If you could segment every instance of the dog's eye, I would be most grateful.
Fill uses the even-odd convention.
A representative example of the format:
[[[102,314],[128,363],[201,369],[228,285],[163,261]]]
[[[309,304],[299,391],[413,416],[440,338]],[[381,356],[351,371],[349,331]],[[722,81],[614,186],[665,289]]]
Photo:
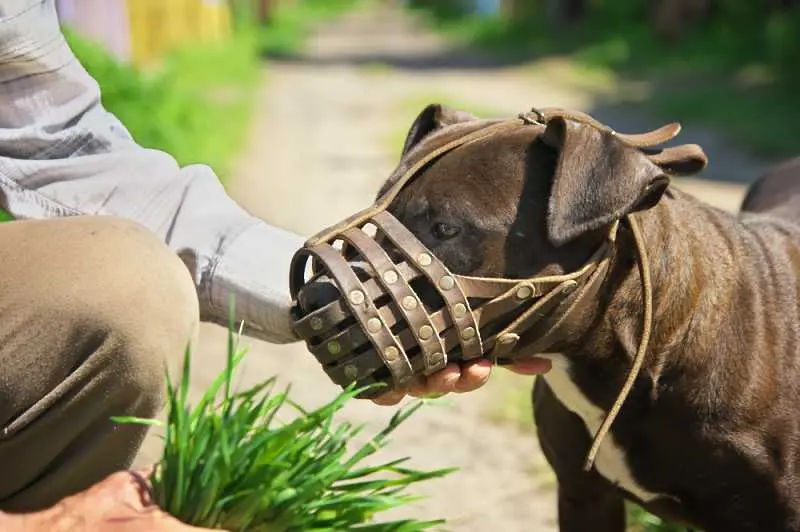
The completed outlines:
[[[433,225],[431,231],[433,236],[440,240],[444,240],[452,238],[458,235],[460,231],[460,228],[454,225],[449,224],[442,222],[438,222]]]

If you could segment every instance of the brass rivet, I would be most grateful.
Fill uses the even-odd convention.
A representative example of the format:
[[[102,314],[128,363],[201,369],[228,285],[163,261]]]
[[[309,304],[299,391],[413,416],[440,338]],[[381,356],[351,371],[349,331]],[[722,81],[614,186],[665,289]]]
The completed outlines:
[[[462,303],[457,303],[453,308],[455,317],[458,318],[463,318],[467,313],[467,306]]]
[[[431,326],[427,325],[423,325],[419,330],[419,335],[420,339],[424,340],[428,340],[429,339],[433,336],[434,332],[433,328]]]
[[[397,282],[399,278],[397,273],[393,270],[389,270],[385,272],[384,272],[383,276],[384,280],[387,284],[393,284]]]
[[[432,258],[429,254],[425,253],[421,253],[418,257],[418,261],[417,259],[418,264],[424,267],[430,266],[432,263]]]
[[[350,300],[352,304],[357,305],[363,304],[365,300],[365,296],[363,292],[359,290],[355,290],[350,293]]]
[[[502,335],[498,340],[500,344],[505,345],[510,345],[516,343],[519,337],[515,334],[510,333],[508,334]]]
[[[455,285],[455,280],[450,276],[443,276],[439,281],[439,286],[441,289],[446,291],[452,289]]]
[[[376,318],[370,318],[367,322],[367,327],[370,332],[375,333],[379,332],[381,330],[382,326],[380,319]]]
[[[471,327],[465,327],[467,328],[463,329],[461,335],[462,339],[466,340],[470,340],[474,338],[476,336],[476,332],[475,328]]]
[[[335,341],[330,341],[327,345],[327,349],[330,354],[333,355],[338,355],[341,351],[341,344],[337,341],[333,340]]]
[[[439,365],[444,359],[444,355],[440,352],[436,352],[429,356],[429,361],[431,365]]]
[[[523,285],[517,289],[516,293],[516,297],[521,300],[529,299],[533,294],[533,289],[528,285]]]
[[[322,319],[319,317],[313,317],[310,321],[310,326],[312,330],[316,331],[320,331],[323,327],[324,324]]]
[[[385,359],[390,362],[396,360],[399,356],[399,351],[396,347],[392,346],[389,346],[384,352]]]
[[[571,281],[566,281],[563,287],[562,288],[562,292],[565,294],[569,294],[573,292],[577,287],[578,283],[574,280],[569,280]]]
[[[407,296],[402,299],[402,306],[407,310],[412,310],[416,308],[418,304],[416,299],[412,296]]]
[[[354,381],[358,375],[358,371],[355,365],[347,365],[343,368],[343,372],[346,379],[350,381]]]

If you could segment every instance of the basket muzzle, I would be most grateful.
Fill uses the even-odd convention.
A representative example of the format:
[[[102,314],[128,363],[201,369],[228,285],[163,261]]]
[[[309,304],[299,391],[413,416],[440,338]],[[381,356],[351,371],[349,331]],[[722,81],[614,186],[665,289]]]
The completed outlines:
[[[486,357],[497,362],[515,349],[522,334],[544,321],[552,325],[553,320],[570,309],[583,292],[576,289],[600,284],[589,281],[600,277],[608,255],[608,246],[603,246],[581,270],[567,275],[526,279],[481,278],[455,275],[401,223],[388,211],[378,211],[332,233],[324,240],[305,247],[297,252],[292,263],[292,296],[297,300],[303,290],[332,283],[337,290],[327,290],[327,300],[316,302],[317,308],[303,316],[296,304],[294,328],[334,382],[344,387],[356,381],[360,387],[382,381],[397,389],[410,385],[416,376],[432,374],[444,368],[448,362],[465,361]],[[545,327],[535,335],[540,343],[550,336],[551,327]],[[562,306],[562,313],[553,312]]]
[[[394,198],[424,167],[446,153],[510,127],[542,125],[523,114],[520,119],[497,123],[459,138],[426,155],[404,173],[375,204],[311,238],[296,254],[291,265],[291,294],[294,300],[293,328],[337,385],[386,383],[392,388],[408,387],[418,377],[436,373],[449,363],[486,357],[500,364],[517,348],[523,333],[533,338],[532,349],[544,349],[551,344],[566,315],[591,292],[595,293],[610,256],[618,224],[614,224],[608,239],[580,270],[565,275],[524,279],[485,278],[456,275],[387,210]],[[305,293],[326,285],[328,297],[304,308],[299,302]]]

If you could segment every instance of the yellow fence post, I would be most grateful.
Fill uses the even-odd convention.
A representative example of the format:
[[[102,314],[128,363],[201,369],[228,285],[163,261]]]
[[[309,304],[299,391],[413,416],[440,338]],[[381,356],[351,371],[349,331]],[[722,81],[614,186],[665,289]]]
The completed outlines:
[[[232,20],[228,1],[223,0],[126,0],[130,28],[131,60],[138,67],[146,66],[160,59],[174,48],[194,42],[223,40],[230,36]]]

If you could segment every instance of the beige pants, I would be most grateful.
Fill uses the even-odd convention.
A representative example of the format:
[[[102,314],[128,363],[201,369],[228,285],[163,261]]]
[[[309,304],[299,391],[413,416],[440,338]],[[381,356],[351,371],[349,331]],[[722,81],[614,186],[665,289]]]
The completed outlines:
[[[180,361],[188,343],[196,338],[199,312],[195,289],[186,266],[153,235],[133,223],[109,217],[78,217],[45,221],[20,221],[0,224],[0,511],[29,511],[49,506],[66,495],[83,490],[111,472],[130,466],[147,431],[140,427],[118,426],[109,419],[119,415],[155,417],[164,401],[164,361]]]

